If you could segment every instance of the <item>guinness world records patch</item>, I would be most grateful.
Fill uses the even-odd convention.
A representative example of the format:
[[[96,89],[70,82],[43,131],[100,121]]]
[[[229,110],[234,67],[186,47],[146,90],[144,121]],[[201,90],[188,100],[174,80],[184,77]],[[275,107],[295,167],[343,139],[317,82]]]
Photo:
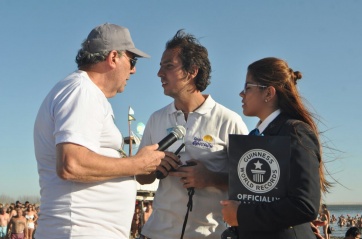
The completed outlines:
[[[289,175],[290,155],[290,137],[286,136],[258,136],[236,135],[229,135],[229,147],[228,151],[229,157],[229,199],[241,201],[245,203],[271,202],[278,200],[286,195]]]

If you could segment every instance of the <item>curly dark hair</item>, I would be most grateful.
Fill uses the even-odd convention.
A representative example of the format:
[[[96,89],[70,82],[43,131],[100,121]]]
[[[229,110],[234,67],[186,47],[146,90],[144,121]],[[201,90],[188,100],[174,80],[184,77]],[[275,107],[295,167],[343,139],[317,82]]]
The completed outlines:
[[[198,67],[198,73],[195,78],[195,84],[197,88],[201,92],[205,90],[210,83],[211,73],[211,66],[210,62],[208,58],[208,52],[206,48],[200,44],[198,40],[191,34],[185,33],[183,29],[178,30],[174,37],[166,43],[165,50],[168,50],[178,48],[180,49],[179,54],[183,66],[183,70],[189,73],[193,73],[193,67]]]

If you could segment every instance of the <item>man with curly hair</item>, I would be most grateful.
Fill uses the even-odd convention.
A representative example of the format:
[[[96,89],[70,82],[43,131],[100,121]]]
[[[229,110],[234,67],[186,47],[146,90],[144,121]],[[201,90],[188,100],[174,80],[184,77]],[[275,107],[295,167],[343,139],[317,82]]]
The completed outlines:
[[[211,239],[219,239],[221,233],[226,227],[221,214],[221,208],[219,201],[227,197],[228,182],[227,149],[229,134],[247,134],[248,130],[241,117],[236,113],[216,102],[210,95],[202,93],[210,83],[211,73],[211,65],[209,61],[207,49],[199,43],[195,37],[180,30],[171,40],[166,43],[166,48],[162,56],[158,73],[165,95],[169,96],[174,99],[172,103],[152,114],[145,129],[140,147],[158,142],[163,138],[176,126],[181,125],[186,129],[186,134],[183,140],[179,140],[167,149],[166,156],[157,168],[165,178],[160,180],[153,204],[153,212],[141,232],[144,236],[154,239],[179,238],[183,231],[183,224],[187,222],[184,232],[185,238],[192,239],[206,238]],[[151,183],[157,178],[155,174],[137,176],[137,180],[142,184]],[[185,148],[179,153],[180,158],[173,153],[184,142]],[[188,202],[193,205],[186,219]],[[193,189],[195,193],[191,199],[188,195]],[[189,167],[178,167],[187,164],[195,164]],[[178,171],[170,172],[172,168]]]

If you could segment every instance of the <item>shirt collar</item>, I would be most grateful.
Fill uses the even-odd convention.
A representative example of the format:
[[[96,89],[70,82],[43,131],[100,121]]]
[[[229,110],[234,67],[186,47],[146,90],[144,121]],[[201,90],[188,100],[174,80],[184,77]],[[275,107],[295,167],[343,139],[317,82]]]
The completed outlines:
[[[258,122],[257,127],[261,133],[265,130],[270,123],[282,112],[280,111],[282,110],[278,109],[272,113],[262,122],[259,121],[259,124]]]
[[[202,105],[197,109],[194,112],[202,115],[207,113],[215,106],[216,102],[212,99],[211,95],[206,95],[206,99]],[[174,102],[170,104],[168,108],[168,114],[172,114],[178,112],[183,112],[181,111],[176,109],[175,104]]]

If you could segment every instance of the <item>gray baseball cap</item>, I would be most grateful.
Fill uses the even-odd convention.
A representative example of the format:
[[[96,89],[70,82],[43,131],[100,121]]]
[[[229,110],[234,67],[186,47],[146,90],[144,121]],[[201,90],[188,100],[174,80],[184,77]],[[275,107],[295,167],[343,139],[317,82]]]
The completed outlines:
[[[94,28],[88,35],[84,49],[92,53],[100,52],[104,51],[121,50],[125,50],[130,52],[134,54],[138,57],[144,57],[149,58],[150,56],[136,48],[133,42],[128,29],[124,27],[113,24],[105,23]]]

